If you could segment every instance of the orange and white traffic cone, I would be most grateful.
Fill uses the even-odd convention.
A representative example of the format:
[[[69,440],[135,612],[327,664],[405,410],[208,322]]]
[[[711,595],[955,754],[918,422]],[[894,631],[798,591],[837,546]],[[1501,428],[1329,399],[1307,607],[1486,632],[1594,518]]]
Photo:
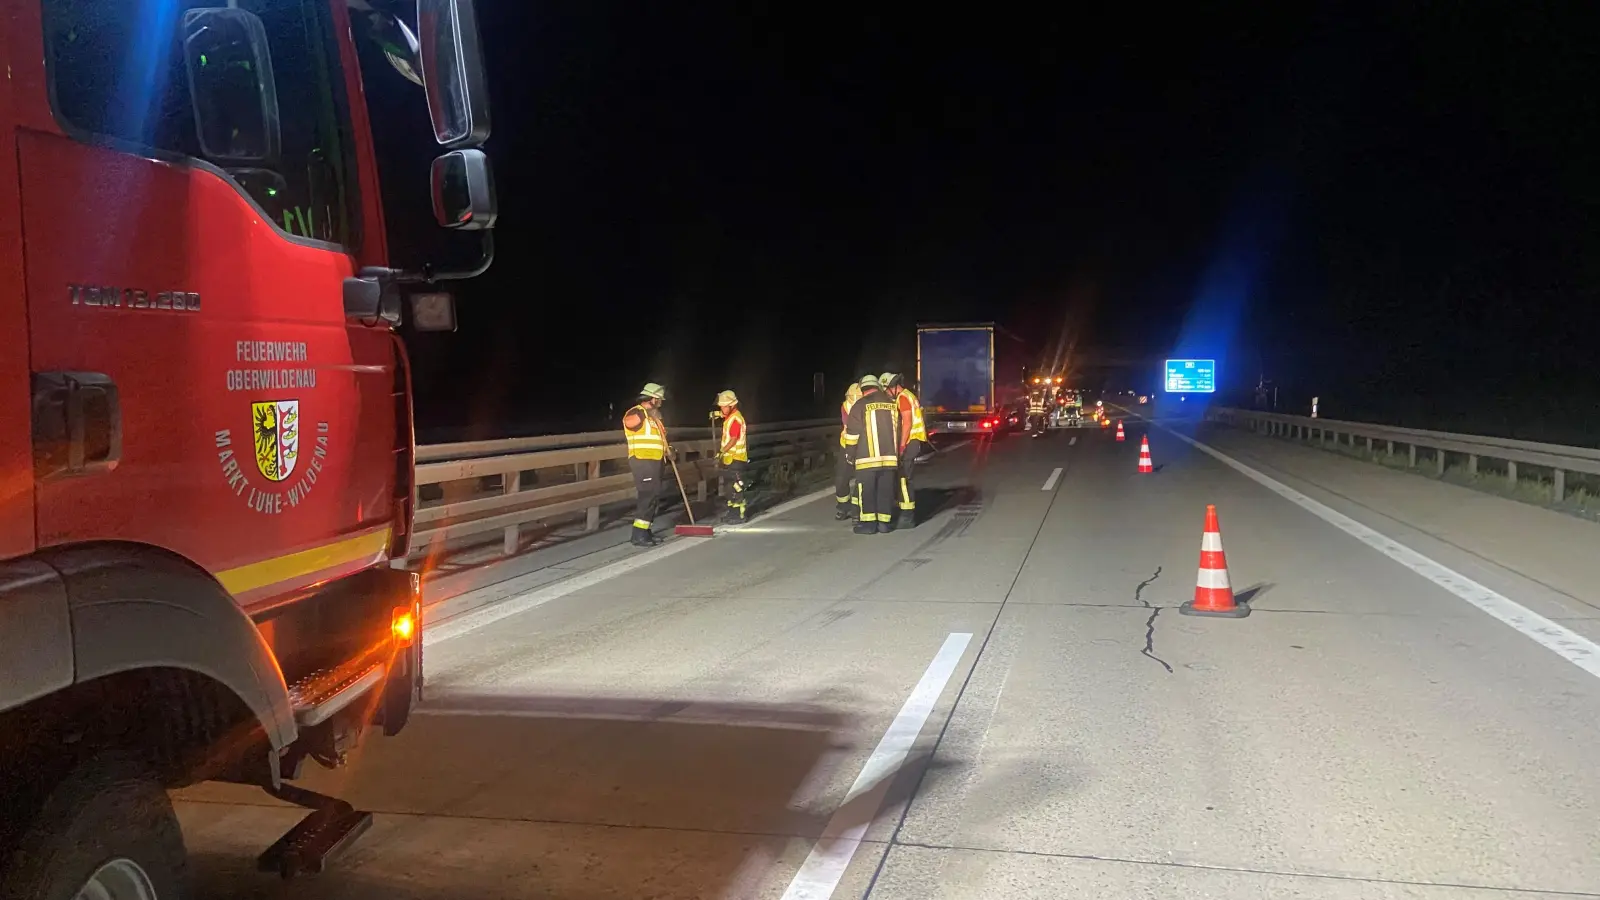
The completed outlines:
[[[1115,439],[1118,442],[1123,442],[1125,439],[1123,424],[1122,420],[1118,419],[1117,424]]]
[[[1138,467],[1138,473],[1151,473],[1154,471],[1151,457],[1149,444],[1147,435],[1142,437]]]
[[[1249,604],[1237,602],[1232,591],[1215,506],[1207,505],[1204,529],[1194,600],[1180,605],[1179,612],[1186,615],[1233,618],[1242,618],[1250,614]]]

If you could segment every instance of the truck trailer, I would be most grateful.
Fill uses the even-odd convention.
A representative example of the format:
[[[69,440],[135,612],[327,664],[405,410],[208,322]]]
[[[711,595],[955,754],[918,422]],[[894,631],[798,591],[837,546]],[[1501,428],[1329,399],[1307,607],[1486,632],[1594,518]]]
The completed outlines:
[[[930,436],[943,433],[972,434],[993,430],[996,409],[994,365],[995,331],[993,324],[921,325],[917,332],[917,379],[926,428]]]
[[[356,0],[0,0],[0,282],[0,523],[0,898],[165,898],[183,896],[184,846],[167,790],[211,779],[251,785],[310,812],[259,858],[260,867],[286,875],[314,870],[371,824],[371,814],[295,785],[307,761],[337,767],[366,733],[398,734],[423,688],[420,578],[397,566],[412,540],[414,449],[410,374],[401,331],[453,329],[453,300],[434,284],[488,267],[496,208],[487,156],[487,98],[472,0],[417,0],[415,23]],[[391,269],[357,41],[417,85],[442,150],[431,166],[432,201],[438,224],[478,235],[481,261],[465,271]]]

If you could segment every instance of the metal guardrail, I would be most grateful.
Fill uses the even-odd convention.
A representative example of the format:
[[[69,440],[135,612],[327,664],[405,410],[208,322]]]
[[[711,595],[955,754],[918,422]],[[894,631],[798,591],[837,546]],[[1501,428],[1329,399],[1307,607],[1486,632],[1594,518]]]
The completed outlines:
[[[1338,446],[1342,441],[1355,448],[1357,439],[1364,439],[1367,454],[1375,454],[1375,442],[1384,441],[1387,455],[1395,456],[1397,446],[1406,447],[1409,467],[1417,466],[1419,448],[1430,451],[1438,474],[1443,475],[1450,453],[1466,458],[1468,471],[1477,475],[1479,458],[1504,461],[1509,484],[1518,484],[1518,464],[1548,469],[1552,472],[1551,486],[1553,502],[1560,503],[1565,497],[1567,471],[1600,476],[1600,449],[1570,446],[1334,420],[1228,408],[1214,408],[1208,412],[1207,419],[1246,428],[1259,433]]]
[[[626,466],[627,448],[621,430],[418,446],[415,484],[418,490],[412,555],[420,555],[447,539],[502,531],[505,553],[516,552],[523,524],[583,515],[585,531],[597,530],[603,506],[632,500],[637,494]],[[752,478],[781,461],[792,460],[804,469],[830,457],[837,448],[839,422],[823,419],[751,425],[748,442]],[[696,500],[704,501],[716,473],[716,442],[709,428],[669,428],[680,474]],[[677,494],[675,484],[662,499]]]

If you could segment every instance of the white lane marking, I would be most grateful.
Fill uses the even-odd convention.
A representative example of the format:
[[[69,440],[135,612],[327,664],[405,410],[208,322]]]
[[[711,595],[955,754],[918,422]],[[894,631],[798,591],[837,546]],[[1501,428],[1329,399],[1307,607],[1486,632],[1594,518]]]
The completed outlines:
[[[844,802],[829,820],[821,837],[811,851],[783,895],[781,900],[826,900],[831,897],[861,842],[868,827],[876,817],[883,798],[953,674],[972,637],[970,633],[951,632],[853,783]]]
[[[1069,438],[1069,446],[1073,446],[1077,443],[1078,437],[1075,435]]]
[[[1056,485],[1064,469],[1057,466],[1052,472],[1045,482],[1041,490],[1047,492],[1052,490]]]
[[[495,622],[540,606],[579,590],[587,588],[694,547],[712,542],[701,539],[677,539],[655,548],[539,589],[484,606],[451,618],[437,625],[424,626],[424,648],[476,631]],[[808,503],[833,495],[831,487],[778,505],[750,519],[748,525],[783,514]]]
[[[1175,436],[1322,519],[1504,623],[1592,675],[1600,678],[1600,645],[1526,608],[1507,597],[1356,521],[1211,447],[1178,432],[1172,432]]]

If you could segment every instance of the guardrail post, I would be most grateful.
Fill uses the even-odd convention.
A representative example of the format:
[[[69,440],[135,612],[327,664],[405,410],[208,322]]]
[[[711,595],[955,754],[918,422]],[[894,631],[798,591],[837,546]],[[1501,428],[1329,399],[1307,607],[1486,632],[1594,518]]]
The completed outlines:
[[[1475,454],[1468,454],[1468,472],[1472,475],[1476,475],[1478,471],[1478,456]]]
[[[519,550],[520,540],[520,524],[512,524],[505,528],[503,539],[503,554],[508,555],[513,555]],[[519,492],[521,487],[521,471],[507,473],[502,476],[502,483],[503,493],[509,495]]]
[[[1369,435],[1365,438],[1366,452],[1370,457],[1373,453],[1373,440]],[[1352,437],[1352,444],[1353,442],[1353,435]]]
[[[585,531],[590,532],[598,531],[599,526],[600,506],[591,506],[586,509]],[[586,466],[587,480],[595,480],[599,478],[601,461],[597,459],[588,461]]]
[[[1518,482],[1517,469],[1517,463],[1513,460],[1507,460],[1507,464],[1508,484],[1514,488]]]
[[[1395,454],[1395,441],[1389,438],[1386,442],[1387,457],[1388,456],[1392,458]]]
[[[1408,460],[1408,468],[1416,468],[1417,452],[1417,448],[1415,444],[1409,444]]]
[[[1556,468],[1553,472],[1553,502],[1560,503],[1564,501],[1564,471]]]
[[[1446,467],[1446,456],[1445,451],[1441,448],[1435,448],[1437,468],[1437,474],[1442,477],[1445,473]]]

